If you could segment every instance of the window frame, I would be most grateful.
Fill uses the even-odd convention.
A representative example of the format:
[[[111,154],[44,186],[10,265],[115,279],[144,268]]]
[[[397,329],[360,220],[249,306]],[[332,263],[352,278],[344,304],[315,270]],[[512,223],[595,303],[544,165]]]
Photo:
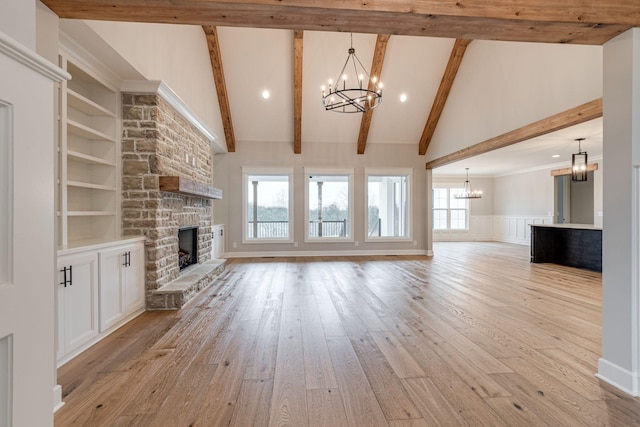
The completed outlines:
[[[354,209],[354,169],[350,168],[312,168],[304,167],[304,174],[304,240],[305,243],[329,243],[354,242],[354,229],[353,225]],[[344,176],[348,176],[348,226],[345,237],[309,237],[309,178],[314,175],[323,175]]]
[[[294,242],[294,172],[293,168],[271,168],[249,167],[242,167],[242,183],[243,187],[242,192],[242,244],[275,244],[279,243],[286,244],[290,244]],[[257,238],[249,237],[247,232],[248,216],[248,202],[249,196],[248,192],[249,176],[253,175],[280,176],[287,176],[288,180],[288,238]]]
[[[365,212],[364,231],[364,242],[409,242],[413,240],[412,234],[413,228],[412,195],[412,184],[414,168],[365,168],[364,173],[364,208]],[[406,221],[406,236],[369,236],[369,176],[392,177],[406,177],[406,205],[405,209],[407,214]]]
[[[463,199],[465,204],[464,209],[460,208],[451,208],[451,196],[452,198],[451,190],[458,190],[462,191],[464,189],[458,184],[449,184],[440,183],[432,185],[431,198],[432,198],[431,203],[432,218],[431,225],[432,231],[436,233],[447,232],[468,232],[470,225],[470,204],[468,199]],[[460,211],[465,210],[465,228],[451,228],[451,211],[453,210]],[[434,189],[447,189],[447,208],[435,208],[434,197]],[[435,215],[434,212],[437,210],[442,211],[446,210],[446,228],[434,228]]]

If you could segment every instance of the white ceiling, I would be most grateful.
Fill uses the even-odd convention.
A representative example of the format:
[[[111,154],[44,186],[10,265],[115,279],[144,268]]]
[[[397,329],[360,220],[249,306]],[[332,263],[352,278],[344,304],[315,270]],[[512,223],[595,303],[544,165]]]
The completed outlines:
[[[293,142],[293,32],[288,30],[218,27],[218,34],[236,142]],[[388,42],[382,74],[384,101],[374,112],[367,144],[386,143],[415,144],[418,156],[418,143],[449,57],[454,40],[446,38],[392,36]],[[302,151],[307,143],[352,143],[355,151],[362,114],[342,114],[324,111],[321,101],[321,87],[329,78],[336,80],[346,58],[351,39],[348,33],[305,31],[303,40]],[[435,175],[463,175],[466,167],[470,167],[470,174],[476,176],[496,176],[548,166],[565,167],[578,146],[574,138],[582,137],[587,138],[583,145],[592,160],[602,156],[602,121],[599,119],[470,159],[434,169]],[[353,45],[359,58],[366,68],[370,69],[377,35],[367,34],[353,34]],[[264,90],[271,92],[268,100],[261,97]],[[522,44],[508,44],[514,49],[521,49]],[[408,96],[405,103],[400,102],[400,94]],[[551,158],[556,153],[560,158]]]
[[[578,153],[578,143],[574,140],[578,138],[585,138],[581,145],[583,151],[587,151],[589,161],[602,159],[603,146],[602,117],[581,124],[532,139],[468,159],[443,166],[432,171],[436,175],[463,175],[468,166],[470,175],[475,176],[497,176],[549,167],[554,168],[560,168],[567,167],[571,161],[571,153]],[[556,158],[551,156],[560,155]]]

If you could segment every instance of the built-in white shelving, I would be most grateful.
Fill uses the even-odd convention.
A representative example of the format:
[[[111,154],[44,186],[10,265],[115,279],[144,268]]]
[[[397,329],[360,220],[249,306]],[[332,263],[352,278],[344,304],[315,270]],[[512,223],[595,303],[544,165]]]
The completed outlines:
[[[61,84],[59,96],[59,122],[58,209],[58,245],[60,249],[83,246],[87,242],[96,243],[116,240],[120,237],[119,190],[119,152],[120,130],[119,117],[120,93],[116,86],[111,84],[87,62],[64,51],[60,55],[60,66],[72,75],[72,79]]]

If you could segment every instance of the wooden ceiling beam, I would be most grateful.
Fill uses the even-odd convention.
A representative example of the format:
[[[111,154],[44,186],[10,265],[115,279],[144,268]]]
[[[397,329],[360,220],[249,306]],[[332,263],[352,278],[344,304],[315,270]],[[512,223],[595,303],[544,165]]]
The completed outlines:
[[[478,0],[463,2],[447,2],[440,0],[402,0],[371,2],[363,2],[359,0],[325,0],[321,2],[310,2],[306,0],[237,0],[182,0],[177,2],[172,0],[47,0],[42,1],[53,9],[59,9],[107,7],[114,9],[112,13],[117,14],[119,9],[134,6],[146,7],[152,13],[151,9],[160,9],[166,12],[167,17],[174,10],[198,8],[204,10],[226,7],[230,10],[239,7],[253,7],[282,12],[291,9],[302,9],[326,14],[338,18],[337,12],[397,13],[423,15],[469,17],[481,17],[521,21],[562,22],[572,23],[577,22],[596,24],[625,24],[631,26],[640,26],[640,9],[635,1],[625,0],[592,1],[576,0],[565,0],[561,2],[548,0]]]
[[[219,44],[216,27],[214,26],[203,26],[207,41],[217,95],[225,136],[227,148],[228,152],[235,152],[235,139],[228,97],[226,87]]]
[[[603,106],[601,98],[595,100],[543,119],[506,133],[425,163],[427,169],[432,169],[502,148],[533,138],[582,123],[602,116]]]
[[[62,18],[165,23],[290,29],[441,37],[467,39],[523,41],[557,43],[602,44],[633,26],[640,26],[640,10],[634,0],[611,0],[604,2],[577,0],[556,1],[544,0],[481,0],[470,2],[444,2],[440,0],[367,2],[356,0],[328,0],[323,2],[266,0],[183,0],[178,2],[170,0],[42,0],[46,5]]]
[[[381,80],[381,74],[387,45],[390,35],[379,34],[377,37],[372,64],[370,71],[370,75],[373,79],[374,76]],[[372,109],[362,114],[361,123],[357,146],[357,154],[364,154],[368,137],[368,135],[374,110]],[[375,86],[370,78],[368,86],[368,90],[373,91]]]
[[[302,136],[302,87],[303,65],[303,30],[295,30],[294,33],[294,111],[294,154],[301,154]]]
[[[567,168],[557,169],[550,171],[550,175],[554,177],[556,176],[571,175],[572,173],[572,169],[573,168],[569,167]],[[587,165],[587,172],[598,170],[598,163],[592,163]]]
[[[419,142],[419,155],[425,155],[438,123],[457,73],[467,47],[472,40],[468,39],[456,39],[439,87],[437,92],[429,115]]]

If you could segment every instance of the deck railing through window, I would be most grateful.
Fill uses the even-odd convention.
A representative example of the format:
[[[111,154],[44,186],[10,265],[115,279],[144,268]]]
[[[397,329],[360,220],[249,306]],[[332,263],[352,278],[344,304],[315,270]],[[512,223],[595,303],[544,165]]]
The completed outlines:
[[[271,238],[276,239],[289,238],[289,221],[248,221],[247,237],[252,238],[263,238],[267,239]]]
[[[347,219],[343,220],[326,221],[312,220],[309,221],[309,237],[346,237],[347,225]]]
[[[278,239],[289,238],[289,221],[248,221],[247,227],[247,235],[249,238]],[[347,219],[338,221],[325,221],[311,220],[309,223],[309,237],[346,237],[347,225]]]

